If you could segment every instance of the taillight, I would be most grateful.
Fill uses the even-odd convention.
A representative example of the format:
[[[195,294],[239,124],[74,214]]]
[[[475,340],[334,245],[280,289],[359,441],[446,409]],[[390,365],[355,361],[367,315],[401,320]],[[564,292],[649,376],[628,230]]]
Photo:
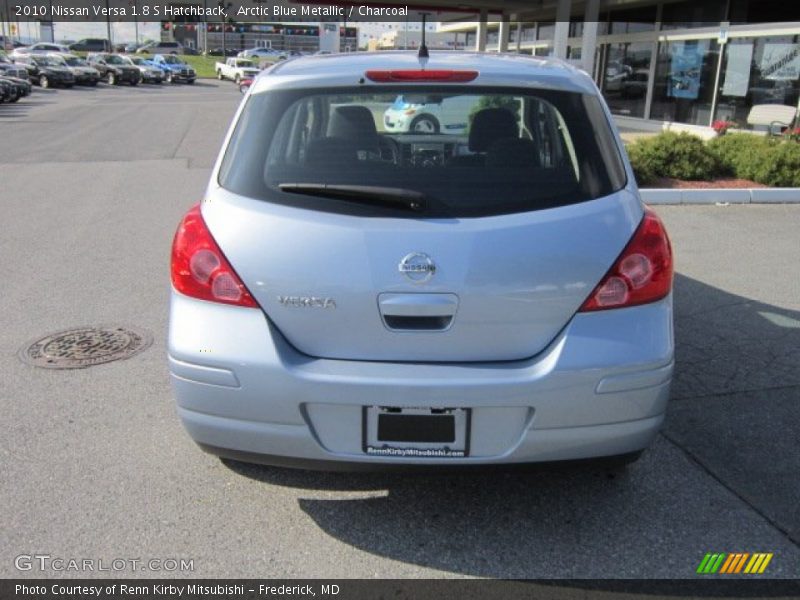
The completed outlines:
[[[381,83],[404,82],[467,82],[472,81],[479,75],[478,71],[470,70],[432,70],[416,69],[414,70],[368,70],[365,74],[366,78],[372,81]]]
[[[673,263],[671,247],[666,231],[660,219],[652,210],[646,209],[642,221],[621,255],[581,307],[579,311],[592,311],[632,306],[656,301],[668,295],[671,289],[673,274]]]
[[[178,292],[194,298],[246,307],[258,308],[258,305],[222,253],[203,220],[199,205],[195,205],[185,215],[178,228],[173,241],[171,264],[171,272],[172,284]]]

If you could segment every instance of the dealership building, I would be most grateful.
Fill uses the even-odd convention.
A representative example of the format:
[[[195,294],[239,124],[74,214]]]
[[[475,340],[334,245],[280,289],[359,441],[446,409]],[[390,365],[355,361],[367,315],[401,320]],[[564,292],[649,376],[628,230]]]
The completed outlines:
[[[465,6],[464,1],[452,2],[452,9],[478,8],[477,19],[475,13],[441,22],[438,31],[465,36],[466,48],[482,51],[505,51],[564,58],[591,73],[619,122],[639,128],[663,128],[665,122],[679,124],[678,128],[708,127],[716,120],[735,120],[743,126],[753,105],[781,104],[797,108],[800,94],[800,0],[686,0],[672,1],[576,0],[504,1],[486,0]]]
[[[250,48],[261,47],[284,51],[295,51],[309,53],[325,50],[342,52],[355,51],[358,46],[358,28],[351,26],[346,27],[336,23],[280,22],[231,22],[225,23],[207,22],[165,21],[161,23],[161,41],[178,41],[187,47],[205,51],[217,49],[242,50]],[[326,38],[332,38],[333,46],[325,43]]]

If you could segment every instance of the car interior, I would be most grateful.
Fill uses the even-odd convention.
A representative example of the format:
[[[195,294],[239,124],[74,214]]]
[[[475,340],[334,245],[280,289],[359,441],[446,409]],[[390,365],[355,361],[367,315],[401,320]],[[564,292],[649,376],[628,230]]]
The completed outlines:
[[[507,98],[502,107],[476,107],[469,116],[470,124],[466,134],[436,133],[391,133],[379,131],[380,111],[373,106],[351,103],[340,105],[331,103],[327,106],[317,98],[309,98],[298,105],[291,117],[283,119],[272,150],[284,150],[280,159],[290,164],[334,168],[368,163],[387,166],[434,168],[475,168],[574,167],[574,155],[566,128],[562,126],[563,120],[554,107],[545,101],[532,98]],[[272,162],[280,157],[273,155]]]

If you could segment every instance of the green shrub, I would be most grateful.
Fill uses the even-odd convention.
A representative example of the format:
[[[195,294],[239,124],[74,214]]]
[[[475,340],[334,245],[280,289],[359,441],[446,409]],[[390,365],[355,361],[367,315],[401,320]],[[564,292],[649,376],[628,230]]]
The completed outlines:
[[[756,163],[753,168],[752,176],[747,178],[759,183],[775,187],[800,187],[800,144],[790,141],[786,141],[771,144]]]
[[[800,145],[792,141],[784,141],[774,138],[744,134],[727,134],[708,143],[709,148],[718,158],[727,173],[736,177],[775,187],[793,187],[800,186]]]
[[[657,180],[659,176],[653,169],[650,163],[648,162],[637,159],[635,161],[631,151],[631,147],[629,146],[625,149],[627,149],[636,181],[639,187],[652,183]]]
[[[728,134],[711,140],[708,144],[708,148],[719,160],[724,174],[752,180],[755,172],[771,147],[775,142],[767,137],[744,134]]]
[[[665,132],[653,137],[639,140],[628,147],[628,153],[639,183],[643,183],[657,177],[666,177],[687,180],[711,180],[723,171],[720,162],[716,155],[709,150],[700,138],[685,132],[679,134],[672,132]]]

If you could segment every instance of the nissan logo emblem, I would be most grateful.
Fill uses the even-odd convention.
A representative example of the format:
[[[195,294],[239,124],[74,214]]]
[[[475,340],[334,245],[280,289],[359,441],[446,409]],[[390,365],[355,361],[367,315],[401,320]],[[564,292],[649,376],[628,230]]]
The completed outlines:
[[[399,263],[398,268],[399,272],[404,274],[408,279],[415,283],[424,283],[430,280],[436,271],[436,266],[432,259],[425,253],[414,252],[404,257]]]

